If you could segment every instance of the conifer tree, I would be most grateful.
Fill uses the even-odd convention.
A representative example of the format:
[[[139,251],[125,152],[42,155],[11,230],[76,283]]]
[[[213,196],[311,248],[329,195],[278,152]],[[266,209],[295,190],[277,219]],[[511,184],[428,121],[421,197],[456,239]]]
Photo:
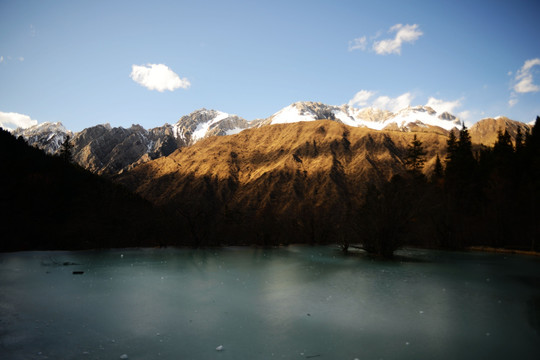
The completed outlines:
[[[459,136],[454,148],[454,149],[451,148],[450,139],[447,141],[449,153],[454,152],[450,155],[451,164],[447,164],[447,170],[455,171],[459,177],[467,177],[471,175],[474,170],[476,163],[472,150],[472,141],[466,125],[462,122],[462,128],[459,132]]]
[[[500,154],[508,154],[512,152],[513,152],[513,148],[511,138],[507,130],[504,131],[504,133],[500,130],[499,129],[497,134],[498,134],[496,143],[494,145],[494,149],[495,153]]]
[[[451,162],[454,157],[455,157],[457,149],[457,139],[454,132],[450,130],[449,136],[447,140],[447,152],[445,160],[447,164],[448,163]]]
[[[70,141],[71,139],[69,135],[67,135],[63,143],[61,144],[59,152],[60,157],[66,161],[67,162],[71,162],[72,158],[72,150],[73,146]]]
[[[521,153],[522,149],[523,151],[524,143],[524,138],[521,129],[521,127],[518,127],[515,139],[515,149],[516,153]]]
[[[439,155],[437,154],[436,158],[435,165],[432,177],[432,180],[439,179],[443,177],[444,173],[444,171]]]
[[[462,128],[459,132],[459,137],[457,145],[457,148],[459,153],[464,159],[468,157],[472,157],[472,143],[470,135],[466,126],[465,123],[462,123]]]
[[[426,160],[426,156],[427,152],[424,150],[422,142],[418,140],[416,135],[414,135],[413,140],[408,146],[406,158],[405,163],[410,170],[414,172],[419,172],[423,167]]]

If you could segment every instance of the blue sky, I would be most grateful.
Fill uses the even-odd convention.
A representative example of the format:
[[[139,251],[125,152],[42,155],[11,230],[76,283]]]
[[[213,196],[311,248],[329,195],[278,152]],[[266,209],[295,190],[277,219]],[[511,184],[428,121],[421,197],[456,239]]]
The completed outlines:
[[[175,122],[182,116],[202,107],[236,114],[249,120],[267,117],[295,101],[318,101],[332,105],[351,104],[359,108],[374,105],[392,110],[403,105],[434,105],[460,116],[470,124],[483,118],[504,115],[523,122],[533,121],[540,112],[540,3],[536,1],[231,1],[0,1],[0,121],[19,116],[15,121],[61,122],[69,129],[76,131],[101,123],[127,127],[135,123],[148,128]]]

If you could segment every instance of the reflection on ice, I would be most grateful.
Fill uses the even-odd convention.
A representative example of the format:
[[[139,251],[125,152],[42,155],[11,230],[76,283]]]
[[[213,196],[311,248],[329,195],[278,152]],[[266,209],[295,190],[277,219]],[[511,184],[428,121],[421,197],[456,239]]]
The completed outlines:
[[[318,357],[322,359],[417,359],[538,358],[539,308],[540,289],[533,277],[540,272],[540,263],[535,259],[497,254],[449,253],[412,249],[401,252],[397,262],[377,261],[357,254],[346,256],[332,247],[291,246],[286,248],[232,248],[197,250],[185,249],[153,249],[74,252],[26,252],[0,255],[0,359],[96,359],[111,358],[148,359],[266,359],[270,358],[291,359]],[[82,276],[74,276],[73,271],[83,271]]]

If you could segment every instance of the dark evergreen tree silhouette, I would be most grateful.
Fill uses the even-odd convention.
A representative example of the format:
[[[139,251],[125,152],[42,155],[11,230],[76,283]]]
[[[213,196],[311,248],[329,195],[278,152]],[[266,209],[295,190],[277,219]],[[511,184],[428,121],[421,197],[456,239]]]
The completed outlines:
[[[514,149],[511,137],[506,129],[503,133],[501,130],[498,130],[497,135],[497,140],[495,144],[494,145],[494,152],[497,153],[508,155],[513,152]]]
[[[444,174],[444,170],[440,159],[439,154],[437,154],[436,158],[433,172],[431,180],[434,181],[443,178]]]
[[[519,153],[522,151],[525,144],[524,136],[522,132],[521,127],[518,127],[517,130],[515,140],[515,150],[518,154]]]
[[[445,161],[447,164],[452,162],[456,155],[458,145],[456,136],[455,135],[454,131],[450,131],[449,136],[447,140],[447,152],[446,156]]]
[[[420,172],[422,169],[426,160],[426,156],[427,152],[424,150],[422,142],[418,140],[416,134],[413,137],[413,141],[408,145],[407,152],[405,160],[405,163],[409,170],[413,172]]]
[[[71,144],[71,136],[67,135],[60,147],[59,151],[59,155],[63,160],[67,162],[71,162],[72,160],[72,154],[73,144]]]

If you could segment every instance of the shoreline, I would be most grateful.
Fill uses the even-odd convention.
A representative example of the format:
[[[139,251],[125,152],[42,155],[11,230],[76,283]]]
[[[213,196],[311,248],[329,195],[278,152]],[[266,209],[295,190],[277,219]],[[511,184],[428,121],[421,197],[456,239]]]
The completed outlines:
[[[533,256],[540,256],[540,252],[528,250],[511,249],[503,248],[498,248],[486,246],[471,246],[464,249],[469,251],[488,252],[500,253],[511,254],[528,255]]]

